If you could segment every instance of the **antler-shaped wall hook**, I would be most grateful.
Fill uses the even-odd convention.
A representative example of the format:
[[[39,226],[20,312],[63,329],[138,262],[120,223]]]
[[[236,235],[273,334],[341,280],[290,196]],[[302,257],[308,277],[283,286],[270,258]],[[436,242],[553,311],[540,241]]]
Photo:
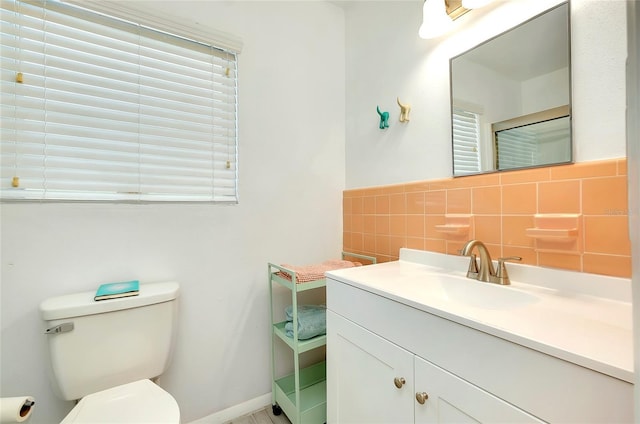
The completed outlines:
[[[408,122],[410,121],[409,116],[409,114],[411,110],[411,106],[409,105],[405,105],[400,102],[399,98],[397,98],[397,102],[400,107],[401,110],[399,120],[401,122]]]

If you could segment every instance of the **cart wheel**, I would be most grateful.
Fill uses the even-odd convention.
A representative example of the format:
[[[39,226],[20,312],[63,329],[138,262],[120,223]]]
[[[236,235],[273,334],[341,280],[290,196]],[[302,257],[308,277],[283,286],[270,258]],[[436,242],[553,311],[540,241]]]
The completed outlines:
[[[272,411],[275,416],[279,416],[282,412],[282,409],[278,406],[280,405],[275,404],[273,405],[272,406]]]

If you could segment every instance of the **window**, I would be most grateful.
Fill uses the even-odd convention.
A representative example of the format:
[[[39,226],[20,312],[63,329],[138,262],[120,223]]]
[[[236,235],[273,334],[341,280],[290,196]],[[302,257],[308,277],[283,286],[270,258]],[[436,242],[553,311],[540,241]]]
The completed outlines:
[[[2,199],[141,201],[187,201],[237,203],[237,83],[236,50],[218,47],[190,37],[172,34],[56,1],[28,1],[1,0],[2,42],[2,110],[0,191]]]
[[[535,132],[526,127],[517,127],[512,129],[499,131],[495,131],[496,167],[498,170],[511,169],[535,166],[537,162],[538,150],[538,142]]]
[[[479,114],[454,107],[452,116],[453,128],[453,144],[454,170],[453,174],[459,176],[471,174],[480,172],[481,168],[480,163],[479,142],[480,138],[479,125]]]
[[[553,108],[516,117],[505,121],[497,122],[491,125],[495,143],[496,155],[496,166],[497,170],[513,169],[557,163],[566,163],[571,161],[571,123],[568,106],[560,106]]]

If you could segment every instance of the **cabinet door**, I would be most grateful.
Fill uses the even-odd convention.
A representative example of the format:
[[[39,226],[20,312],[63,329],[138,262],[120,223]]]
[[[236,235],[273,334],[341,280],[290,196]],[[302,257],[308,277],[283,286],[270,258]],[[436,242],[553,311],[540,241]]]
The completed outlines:
[[[376,423],[389,424],[413,423],[413,405],[415,393],[413,391],[413,354],[389,342],[333,312],[328,309],[327,314],[327,423],[332,424],[372,424]]]
[[[420,404],[416,398],[415,409],[415,423],[539,423],[543,422],[510,404],[473,385],[421,358],[415,356],[415,384],[417,395],[425,393],[428,397],[424,403]],[[477,366],[482,366],[481,359]]]

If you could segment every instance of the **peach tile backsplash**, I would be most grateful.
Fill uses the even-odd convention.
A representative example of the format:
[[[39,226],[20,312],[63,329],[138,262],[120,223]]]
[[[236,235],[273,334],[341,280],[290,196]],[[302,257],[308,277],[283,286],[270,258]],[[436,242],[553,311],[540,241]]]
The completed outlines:
[[[485,242],[493,258],[516,255],[523,257],[523,263],[593,273],[625,277],[631,277],[631,249],[628,237],[626,158],[526,170],[349,190],[343,193],[344,250],[376,256],[379,262],[397,260],[400,247],[406,247],[455,254],[468,239],[479,239]],[[577,237],[572,243],[540,241],[526,234],[526,230],[536,226],[536,217],[541,214],[576,214],[580,216]],[[449,227],[463,216],[470,216],[468,229],[458,230]]]

